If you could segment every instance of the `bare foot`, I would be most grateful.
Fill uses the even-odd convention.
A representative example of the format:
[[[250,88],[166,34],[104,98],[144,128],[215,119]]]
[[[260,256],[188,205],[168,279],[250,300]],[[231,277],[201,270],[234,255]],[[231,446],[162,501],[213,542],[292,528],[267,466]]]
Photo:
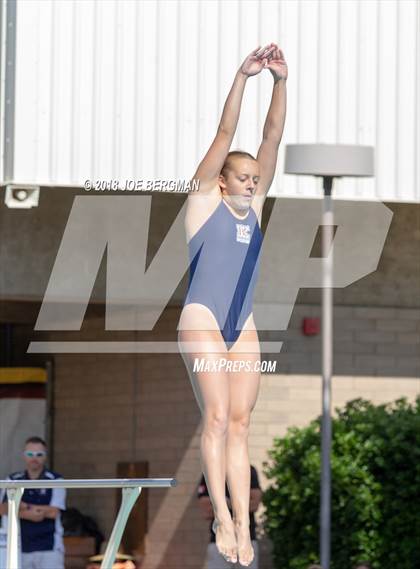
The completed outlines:
[[[237,546],[233,522],[220,522],[215,519],[212,524],[212,528],[216,536],[216,545],[219,552],[228,562],[235,563],[237,562]]]
[[[254,550],[250,538],[249,523],[243,524],[239,522],[235,522],[235,530],[237,539],[239,563],[242,565],[247,566],[251,564],[253,560],[254,556]]]

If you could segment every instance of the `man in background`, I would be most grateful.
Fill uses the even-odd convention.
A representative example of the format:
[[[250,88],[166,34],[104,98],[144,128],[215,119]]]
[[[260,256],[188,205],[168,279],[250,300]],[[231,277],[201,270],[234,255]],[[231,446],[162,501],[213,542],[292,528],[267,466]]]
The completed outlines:
[[[62,488],[38,488],[24,490],[19,510],[22,559],[22,569],[64,569],[64,561],[63,528],[61,522],[61,511],[65,509],[65,502],[66,490]],[[34,436],[27,439],[23,451],[23,458],[26,468],[22,471],[9,475],[8,480],[35,480],[39,479],[52,480],[63,478],[59,474],[46,468],[47,454],[47,447],[45,442],[42,438]],[[5,490],[0,490],[0,516],[6,516],[8,512],[7,495]],[[2,517],[3,527],[8,527],[4,517]]]
[[[204,517],[210,521],[210,540],[207,550],[207,569],[232,569],[236,567],[240,568],[244,567],[238,561],[233,564],[225,560],[217,549],[215,541],[215,535],[212,529],[212,525],[214,518],[213,508],[203,473],[198,487],[197,494],[200,509]],[[248,567],[250,569],[258,569],[259,565],[258,560],[258,542],[256,538],[256,528],[254,512],[257,510],[261,501],[262,493],[259,483],[258,474],[254,466],[251,465],[250,502],[250,531],[251,541],[254,551],[254,559]],[[228,508],[232,514],[228,485],[225,483],[225,490]]]

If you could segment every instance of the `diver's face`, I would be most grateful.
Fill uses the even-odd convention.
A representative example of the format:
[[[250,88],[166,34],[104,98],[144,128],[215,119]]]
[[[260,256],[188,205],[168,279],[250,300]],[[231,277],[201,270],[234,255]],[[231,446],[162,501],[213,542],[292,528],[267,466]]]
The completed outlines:
[[[247,158],[235,158],[232,163],[226,178],[222,174],[219,178],[219,184],[221,188],[223,196],[228,203],[237,210],[245,211],[249,209],[254,195],[256,191],[259,178],[259,165],[257,161]]]

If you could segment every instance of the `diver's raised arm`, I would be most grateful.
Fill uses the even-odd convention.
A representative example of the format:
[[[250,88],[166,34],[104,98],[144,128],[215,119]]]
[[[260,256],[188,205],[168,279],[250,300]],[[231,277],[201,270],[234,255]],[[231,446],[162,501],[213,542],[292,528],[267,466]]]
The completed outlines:
[[[281,141],[285,122],[287,97],[286,88],[286,83],[288,75],[288,68],[282,50],[275,44],[270,44],[276,48],[270,56],[266,68],[270,70],[274,81],[271,101],[266,118],[263,130],[263,138],[257,154],[257,160],[260,166],[260,177],[255,197],[264,199],[269,189],[275,174],[278,153],[278,149]]]
[[[263,48],[259,47],[248,55],[236,73],[233,83],[225,103],[222,114],[215,137],[206,154],[200,163],[192,179],[198,179],[200,186],[200,193],[208,192],[217,187],[217,180],[226,158],[236,131],[244,89],[248,77],[258,74],[264,67],[267,63],[269,54],[274,50],[274,46],[270,45]]]

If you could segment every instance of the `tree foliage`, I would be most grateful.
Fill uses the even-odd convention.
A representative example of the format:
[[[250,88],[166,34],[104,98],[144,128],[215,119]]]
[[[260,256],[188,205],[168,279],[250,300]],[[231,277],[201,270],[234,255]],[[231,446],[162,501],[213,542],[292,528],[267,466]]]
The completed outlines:
[[[369,560],[375,569],[413,569],[420,566],[420,523],[419,506],[420,482],[420,398],[412,406],[404,399],[385,405],[376,406],[366,400],[358,399],[347,404],[334,418],[331,465],[332,469],[332,554],[331,569],[350,569],[359,558]],[[276,569],[306,569],[310,562],[319,562],[320,450],[320,417],[307,427],[289,429],[286,437],[274,439],[273,447],[269,452],[270,461],[264,463],[264,471],[271,483],[263,497],[265,508],[264,527],[273,544],[274,562]]]

